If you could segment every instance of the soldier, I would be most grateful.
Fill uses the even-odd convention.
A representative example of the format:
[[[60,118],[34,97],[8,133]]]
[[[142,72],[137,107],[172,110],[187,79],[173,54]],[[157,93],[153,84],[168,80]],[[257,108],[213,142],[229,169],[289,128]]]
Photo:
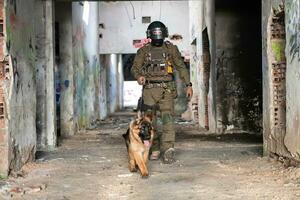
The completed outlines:
[[[187,70],[177,46],[165,40],[168,35],[168,29],[161,21],[154,21],[148,26],[146,34],[147,34],[147,38],[151,38],[151,43],[148,44],[139,49],[135,57],[131,71],[133,75],[137,80],[140,85],[143,85],[143,94],[142,96],[144,104],[147,109],[145,112],[150,112],[156,116],[159,111],[162,122],[163,133],[157,133],[156,121],[154,124],[156,135],[152,146],[150,160],[158,160],[162,152],[162,161],[165,163],[170,163],[174,162],[175,151],[174,147],[175,139],[175,134],[173,118],[174,100],[177,96],[176,84],[174,80],[174,73],[175,67],[186,86],[186,97],[191,98],[193,94],[192,85],[190,81],[188,70]]]

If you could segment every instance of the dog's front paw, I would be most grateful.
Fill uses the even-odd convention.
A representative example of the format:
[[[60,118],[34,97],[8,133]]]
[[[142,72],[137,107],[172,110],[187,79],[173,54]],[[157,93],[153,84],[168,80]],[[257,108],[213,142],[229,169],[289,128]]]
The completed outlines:
[[[130,172],[137,172],[138,171],[136,167],[131,165],[128,166],[130,167],[128,167]]]
[[[137,168],[132,168],[128,170],[130,170],[130,172],[137,172],[138,171]]]
[[[149,177],[149,173],[145,173],[141,174],[142,178],[145,179]]]

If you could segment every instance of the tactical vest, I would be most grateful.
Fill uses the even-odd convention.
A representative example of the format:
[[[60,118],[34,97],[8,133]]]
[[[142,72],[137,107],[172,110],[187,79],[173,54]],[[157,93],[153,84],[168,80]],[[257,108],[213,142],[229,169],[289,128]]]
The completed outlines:
[[[142,73],[145,77],[147,81],[154,82],[162,82],[167,81],[165,82],[173,81],[174,77],[173,76],[173,67],[171,63],[171,57],[166,47],[150,47],[150,49],[146,56],[145,62],[143,66]]]

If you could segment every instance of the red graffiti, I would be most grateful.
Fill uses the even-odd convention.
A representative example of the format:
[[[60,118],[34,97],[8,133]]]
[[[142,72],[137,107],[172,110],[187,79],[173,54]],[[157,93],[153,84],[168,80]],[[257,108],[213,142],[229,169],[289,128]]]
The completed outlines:
[[[18,23],[18,19],[15,13],[11,13],[9,17],[10,22],[11,26],[11,27],[15,28],[16,27]]]
[[[73,36],[73,46],[75,46],[79,43],[81,43],[84,39],[86,35],[85,32],[83,23],[82,25],[78,25],[76,28],[75,34]]]
[[[136,42],[133,44],[135,48],[140,48],[147,44],[151,42],[151,39],[149,38],[144,38],[146,39],[142,39],[138,42]]]

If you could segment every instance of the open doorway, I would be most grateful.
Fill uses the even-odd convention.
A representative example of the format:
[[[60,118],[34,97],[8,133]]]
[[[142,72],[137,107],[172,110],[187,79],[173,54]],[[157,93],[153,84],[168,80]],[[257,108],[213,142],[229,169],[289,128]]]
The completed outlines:
[[[122,56],[123,60],[124,80],[124,89],[123,87],[124,94],[124,107],[131,107],[136,108],[137,106],[138,99],[141,97],[142,91],[142,86],[138,85],[137,81],[135,79],[131,73],[131,68],[133,64],[134,59],[136,54],[123,54]]]
[[[216,67],[217,72],[216,76],[217,92],[216,98],[217,118],[217,127],[222,132],[243,131],[260,133],[262,129],[262,75],[261,52],[262,48],[261,23],[261,1],[259,0],[244,2],[236,0],[225,1],[217,0],[215,5],[216,19]]]

